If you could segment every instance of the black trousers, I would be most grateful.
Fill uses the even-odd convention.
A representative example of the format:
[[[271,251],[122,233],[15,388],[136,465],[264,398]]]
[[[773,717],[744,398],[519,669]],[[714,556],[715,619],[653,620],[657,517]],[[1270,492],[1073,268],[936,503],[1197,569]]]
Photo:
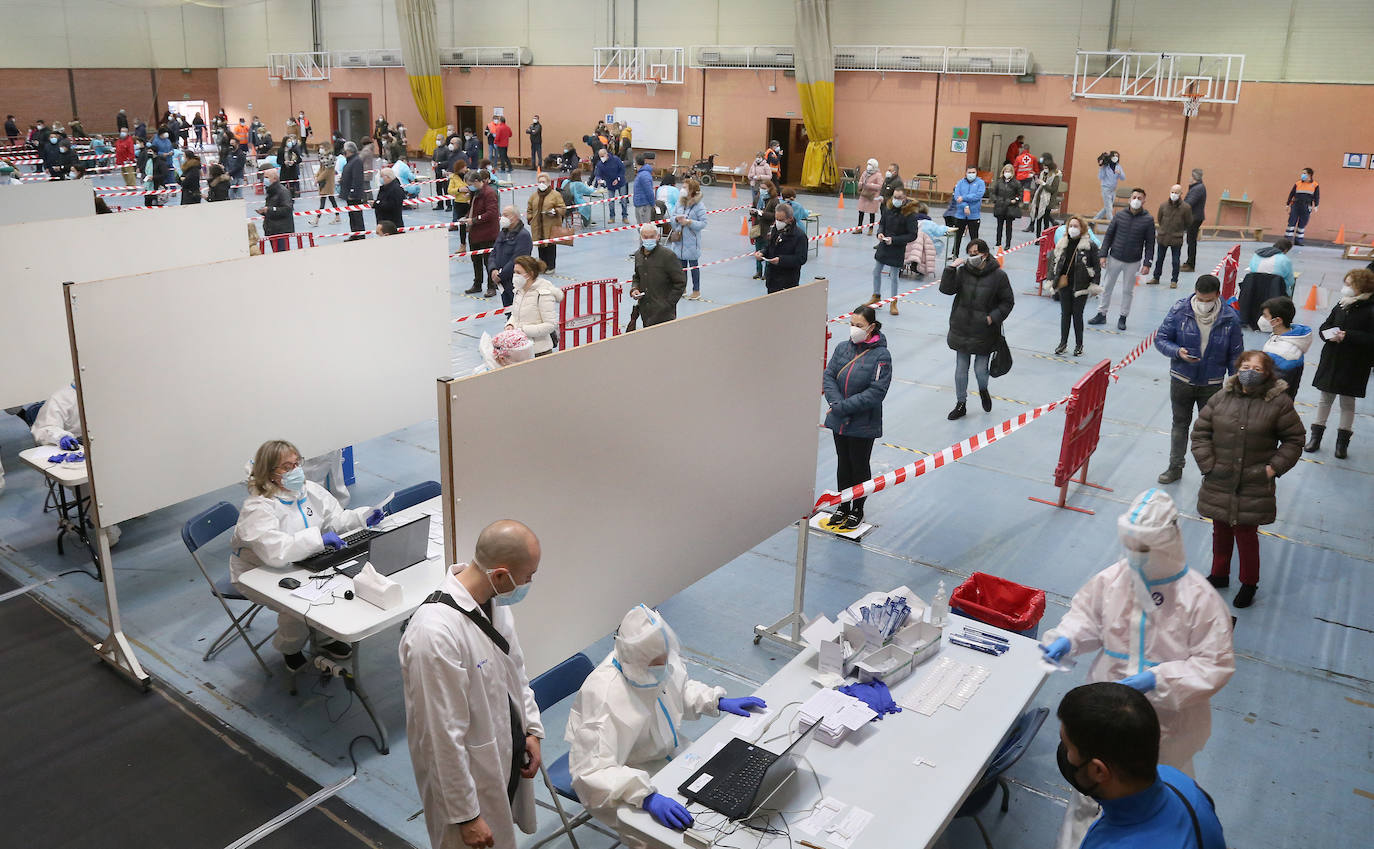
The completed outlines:
[[[1199,232],[1203,222],[1199,220],[1193,223],[1189,228],[1187,232],[1186,243],[1187,250],[1184,264],[1191,266],[1195,265]]]
[[[957,257],[960,252],[960,248],[966,229],[969,234],[970,240],[978,240],[980,224],[980,219],[964,219],[955,217],[952,226],[956,227],[955,240],[952,250],[952,256]]]
[[[1066,287],[1059,292],[1059,301],[1061,310],[1060,335],[1061,343],[1067,343],[1071,322],[1075,334],[1076,346],[1081,347],[1084,341],[1084,312],[1088,296],[1076,297],[1071,294],[1071,287]]]
[[[1015,218],[1011,217],[996,217],[997,225],[995,244],[1001,244],[1006,248],[1010,248],[1013,233]],[[977,238],[976,231],[973,238]]]
[[[366,229],[363,211],[351,211],[348,213],[349,219],[349,230],[359,235],[350,236],[348,241],[365,239],[365,235],[361,235]]]
[[[551,271],[555,270],[556,264],[557,244],[537,245],[537,254],[539,259],[544,262],[546,266],[546,270]]]
[[[488,289],[494,289],[497,285],[490,282],[485,271],[485,265],[488,254],[476,254],[471,257],[474,275],[474,287],[484,287]],[[494,241],[482,241],[472,240],[469,244],[469,250],[475,251],[489,248],[494,245]]]
[[[865,482],[872,477],[870,462],[871,453],[874,442],[874,438],[851,437],[833,432],[833,436],[837,457],[837,489],[842,492],[849,487]],[[866,498],[857,498],[849,505],[852,512],[862,517]]]

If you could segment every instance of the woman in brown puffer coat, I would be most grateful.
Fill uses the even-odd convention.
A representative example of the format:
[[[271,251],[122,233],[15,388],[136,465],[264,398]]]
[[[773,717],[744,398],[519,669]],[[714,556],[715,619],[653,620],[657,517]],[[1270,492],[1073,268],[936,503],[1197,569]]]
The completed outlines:
[[[1239,549],[1241,587],[1234,600],[1236,608],[1248,607],[1254,599],[1259,575],[1258,526],[1276,521],[1275,479],[1290,470],[1300,458],[1306,431],[1286,392],[1287,382],[1277,378],[1272,361],[1262,351],[1243,351],[1237,362],[1237,370],[1203,408],[1192,431],[1192,452],[1204,477],[1198,496],[1198,511],[1213,522],[1213,562],[1208,581],[1217,588],[1228,587],[1232,547]]]

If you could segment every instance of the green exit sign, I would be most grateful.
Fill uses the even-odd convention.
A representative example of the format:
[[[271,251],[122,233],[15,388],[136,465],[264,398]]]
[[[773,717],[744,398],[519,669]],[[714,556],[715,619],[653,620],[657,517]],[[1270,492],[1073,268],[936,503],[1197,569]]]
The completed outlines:
[[[967,140],[969,136],[969,127],[955,127],[952,131],[952,140]]]

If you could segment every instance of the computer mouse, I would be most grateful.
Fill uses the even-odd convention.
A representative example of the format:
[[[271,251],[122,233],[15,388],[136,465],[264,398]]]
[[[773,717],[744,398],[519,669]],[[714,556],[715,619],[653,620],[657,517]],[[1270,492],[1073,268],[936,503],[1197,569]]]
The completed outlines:
[[[293,590],[301,586],[300,581],[292,577],[283,577],[279,582],[279,586],[286,589]]]

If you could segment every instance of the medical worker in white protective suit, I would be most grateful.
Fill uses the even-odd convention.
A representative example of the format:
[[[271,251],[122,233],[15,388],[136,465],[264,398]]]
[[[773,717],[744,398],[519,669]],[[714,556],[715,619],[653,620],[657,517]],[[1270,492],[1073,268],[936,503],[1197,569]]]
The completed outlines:
[[[1093,576],[1074,596],[1070,609],[1058,625],[1045,634],[1043,649],[1052,660],[1097,651],[1087,682],[1120,682],[1145,693],[1158,714],[1161,730],[1159,762],[1194,776],[1193,758],[1211,736],[1210,697],[1224,687],[1234,673],[1231,618],[1225,602],[1201,573],[1187,568],[1175,504],[1164,490],[1151,489],[1137,497],[1118,521],[1118,531],[1127,557]],[[1073,791],[1057,845],[1063,849],[1078,847],[1099,809],[1095,801]]]
[[[564,735],[570,744],[569,763],[572,784],[581,803],[603,823],[614,826],[618,805],[641,807],[663,825],[681,830],[691,825],[693,819],[683,804],[659,791],[674,792],[675,788],[656,788],[650,776],[691,742],[681,731],[681,722],[727,712],[748,717],[750,708],[766,708],[764,701],[756,697],[725,698],[725,689],[689,679],[674,632],[657,612],[642,604],[628,611],[615,635],[613,651],[587,678],[575,699]]]
[[[384,511],[367,506],[346,511],[324,487],[306,479],[301,456],[293,443],[273,439],[261,445],[255,455],[247,484],[249,496],[244,502],[230,542],[230,574],[234,583],[246,571],[263,566],[281,568],[330,548],[343,548],[341,534],[381,522]],[[273,646],[283,654],[288,670],[296,673],[308,663],[303,651],[312,634],[304,618],[293,612],[279,611]],[[339,661],[352,655],[349,644],[316,637],[316,649]]]
[[[403,633],[399,651],[405,698],[407,739],[432,849],[476,847],[516,848],[515,825],[528,835],[536,828],[533,777],[539,773],[544,728],[528,678],[511,608],[529,592],[541,558],[540,542],[526,525],[509,519],[490,524],[479,533],[471,563],[452,565],[437,589],[419,607]]]
[[[39,410],[30,431],[36,444],[54,446],[62,450],[53,453],[84,453],[85,439],[77,393],[73,382],[52,394]],[[109,543],[112,547],[120,540],[121,532],[117,524],[106,528]],[[89,488],[85,485],[76,488],[77,498],[89,498]],[[0,469],[0,489],[3,489],[3,471]]]

